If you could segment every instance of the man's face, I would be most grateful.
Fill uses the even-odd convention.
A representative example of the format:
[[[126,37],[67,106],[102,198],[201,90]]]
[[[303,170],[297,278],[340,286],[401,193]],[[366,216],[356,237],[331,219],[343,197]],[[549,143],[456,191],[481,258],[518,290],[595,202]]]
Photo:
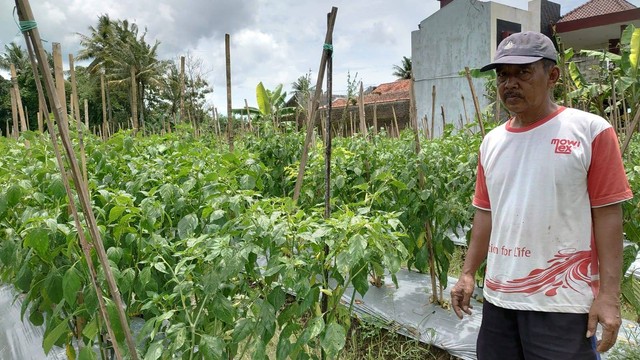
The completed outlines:
[[[553,68],[549,69],[545,69],[542,61],[538,61],[530,64],[516,65],[499,65],[496,69],[498,93],[502,101],[509,111],[516,114],[524,114],[528,112],[534,112],[540,109],[549,98],[549,90],[554,84],[557,79],[552,76]]]

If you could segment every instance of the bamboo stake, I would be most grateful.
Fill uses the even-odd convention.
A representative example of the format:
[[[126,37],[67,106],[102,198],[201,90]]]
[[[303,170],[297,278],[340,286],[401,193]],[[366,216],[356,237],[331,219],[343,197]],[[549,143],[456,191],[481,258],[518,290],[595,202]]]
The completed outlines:
[[[375,101],[373,107],[373,128],[374,126],[373,132],[374,136],[376,136],[378,132],[377,112],[377,101]]]
[[[81,119],[79,102],[75,70],[74,62],[74,58],[72,54],[69,54],[68,57],[69,57],[70,77],[72,92],[70,102],[73,110],[72,112],[73,116],[77,119]]]
[[[480,128],[482,137],[484,138],[485,134],[485,130],[479,104],[478,99],[476,95],[469,69],[469,67],[465,67],[465,73],[468,81],[472,96],[476,113],[476,114]]]
[[[7,122],[9,121],[5,122],[6,129],[5,131],[5,135],[8,139],[10,137],[9,126],[9,122]]]
[[[44,129],[43,128],[42,113],[43,112],[39,111],[37,113],[37,117],[38,129],[40,133],[43,133]]]
[[[430,135],[432,140],[435,136],[435,131],[434,127],[435,121],[435,113],[436,91],[436,87],[434,84],[432,87],[432,101],[431,124],[431,128]]]
[[[89,115],[88,104],[88,100],[86,99],[84,99],[84,118],[85,126],[88,130],[89,128]]]
[[[218,112],[217,108],[214,107],[214,115],[216,126],[217,135],[220,136],[221,136],[221,130],[220,123],[219,119]]]
[[[57,122],[61,139],[63,144],[76,187],[79,201],[82,206],[85,219],[99,259],[114,302],[129,350],[129,355],[133,360],[137,360],[137,352],[124,310],[121,297],[111,270],[91,204],[87,184],[81,181],[79,168],[69,135],[68,127],[60,100],[56,95],[56,89],[49,69],[46,55],[42,47],[38,29],[35,28],[27,32],[33,43],[38,63],[43,74],[45,85],[50,101],[54,106],[54,116]],[[21,21],[34,21],[34,19],[28,0],[16,0],[16,5],[18,9],[18,15]],[[81,238],[82,227],[76,222],[78,233]],[[112,336],[114,349],[118,348],[116,338]],[[73,197],[69,195],[69,203],[74,204]],[[60,169],[64,179],[64,165]],[[109,317],[104,313],[105,322]],[[86,261],[90,261],[91,257],[89,255]],[[99,292],[97,298],[102,299]],[[53,131],[50,131],[50,136],[53,136]],[[32,63],[36,62],[32,58]],[[55,138],[52,143],[56,143]]]
[[[442,133],[444,133],[446,125],[446,121],[445,114],[444,106],[442,105],[441,104],[441,108],[442,124]]]
[[[10,88],[11,105],[12,111],[12,118],[13,122],[12,137],[16,139],[18,138],[19,130],[18,114],[18,110],[15,92],[14,88]]]
[[[137,88],[136,71],[135,67],[132,66],[130,69],[131,85],[131,106],[132,120],[133,134],[136,135],[139,129],[138,114]]]
[[[185,56],[181,56],[180,61],[180,75],[179,79],[180,83],[180,106],[179,120],[181,123],[184,117],[184,104],[185,82]]]
[[[104,73],[101,73],[101,89],[102,111],[102,115],[103,113],[102,122],[102,130],[101,134],[104,134],[104,129],[106,129],[107,123],[107,113],[106,96],[105,75]],[[103,140],[106,140],[106,137],[102,136]]]
[[[55,77],[55,83],[57,94],[61,104],[63,113],[65,114],[64,120],[67,121],[68,109],[67,110],[66,98],[65,85],[63,71],[63,67],[61,45],[60,43],[55,43],[55,41],[52,45],[53,53],[54,71]]]
[[[410,122],[415,129],[417,135],[419,130],[418,126],[417,111],[415,97],[415,87],[414,89],[415,82],[412,74],[412,76],[410,80],[410,93],[409,114]]]
[[[13,92],[15,104],[19,117],[21,128],[20,132],[24,132],[24,131],[28,130],[27,124],[26,122],[25,115],[18,84],[16,70],[14,64],[10,64],[11,80],[13,87]]]
[[[294,190],[293,199],[295,203],[298,200],[300,193],[306,165],[308,158],[309,146],[310,146],[313,135],[315,123],[315,114],[320,96],[322,91],[322,86],[327,59],[329,55],[329,50],[328,46],[323,46],[323,50],[318,74],[313,101],[313,105],[310,110],[308,115],[306,135],[302,153],[301,155],[299,169]],[[333,30],[338,9],[333,6],[329,15],[326,35],[324,44],[331,44],[332,40]],[[329,103],[331,100],[329,97]]]
[[[395,125],[396,133],[396,137],[400,137],[400,131],[399,127],[396,113],[395,108],[392,104],[391,109],[392,107],[393,120]]]
[[[226,71],[227,100],[227,138],[229,146],[229,151],[232,152],[234,151],[233,135],[233,126],[232,103],[231,70],[230,47],[230,35],[225,33],[225,49]]]
[[[365,112],[363,84],[364,83],[360,82],[359,99],[358,101],[359,115],[360,130],[364,137],[366,138],[368,135],[367,124],[366,126]]]
[[[349,118],[351,134],[352,137],[355,133],[355,127],[354,123],[353,114],[352,112],[349,112]]]
[[[465,122],[462,124],[468,124],[469,122],[469,118],[466,106],[465,98],[463,94],[461,94],[461,97],[463,108]]]

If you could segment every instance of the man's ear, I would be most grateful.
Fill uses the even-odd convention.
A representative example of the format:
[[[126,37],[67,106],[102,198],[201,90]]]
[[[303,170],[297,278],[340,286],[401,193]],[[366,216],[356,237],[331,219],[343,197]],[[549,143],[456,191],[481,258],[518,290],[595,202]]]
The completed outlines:
[[[556,64],[549,72],[549,82],[550,86],[552,86],[556,84],[560,77],[560,70],[558,66]]]

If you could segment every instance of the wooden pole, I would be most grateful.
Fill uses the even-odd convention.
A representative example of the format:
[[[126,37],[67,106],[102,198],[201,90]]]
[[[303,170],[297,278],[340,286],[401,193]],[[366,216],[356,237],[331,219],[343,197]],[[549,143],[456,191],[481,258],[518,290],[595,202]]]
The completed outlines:
[[[37,117],[38,129],[40,133],[43,133],[44,130],[43,125],[42,112],[40,111],[37,112]]]
[[[88,100],[86,99],[84,99],[84,118],[85,126],[88,130],[89,128],[89,117]]]
[[[301,156],[300,161],[299,169],[294,190],[293,199],[297,203],[300,193],[306,165],[308,158],[309,146],[311,142],[315,125],[315,113],[318,106],[318,100],[320,97],[322,90],[322,86],[327,60],[332,42],[333,30],[338,9],[333,6],[328,19],[328,26],[325,38],[322,55],[317,79],[313,101],[313,105],[310,110],[308,116],[305,142]],[[330,103],[332,99],[328,99]]]
[[[12,137],[17,139],[18,137],[19,131],[18,110],[15,92],[15,88],[11,88],[10,91],[11,102],[12,112],[13,127],[12,130]]]
[[[248,123],[249,131],[253,132],[252,121],[252,119],[249,110],[247,99],[244,99],[246,112],[247,113]]]
[[[180,106],[179,121],[182,122],[185,113],[184,106],[185,81],[185,56],[181,56],[180,61],[180,75],[179,79],[180,83]]]
[[[434,84],[432,87],[432,105],[431,120],[431,124],[430,135],[432,140],[435,136],[435,131],[434,126],[435,120],[435,116],[436,96],[436,87]]]
[[[102,111],[102,134],[103,136],[107,125],[107,112],[106,97],[105,74],[101,72],[101,89]],[[104,136],[101,138],[106,139]]]
[[[134,136],[139,130],[138,115],[137,87],[136,70],[133,66],[130,68],[131,86],[131,102],[132,124]]]
[[[14,64],[10,64],[11,80],[13,87],[13,92],[15,104],[19,117],[21,127],[19,132],[23,132],[28,130],[25,116],[24,109],[22,102],[17,79],[17,73]]]
[[[392,104],[392,109],[393,119],[396,131],[396,136],[399,137],[400,135],[400,131],[397,119],[396,110],[395,112],[395,108]]]
[[[373,128],[374,126],[373,132],[374,136],[376,136],[378,132],[377,112],[377,102],[374,102],[373,109]]]
[[[42,72],[49,99],[54,108],[54,116],[57,122],[61,138],[75,183],[79,201],[83,208],[84,217],[87,223],[89,231],[93,240],[97,256],[101,263],[116,308],[129,350],[129,355],[133,360],[137,360],[137,352],[124,310],[121,298],[110,266],[107,257],[91,204],[87,186],[80,178],[80,173],[75,154],[69,136],[68,126],[60,99],[56,96],[56,90],[52,76],[48,67],[47,57],[42,47],[38,29],[27,30],[29,37],[33,44],[40,68]],[[16,0],[16,5],[20,21],[35,21],[28,0]],[[96,285],[97,296],[105,322],[109,321],[102,299],[102,294]],[[84,234],[76,211],[75,220],[81,242]],[[90,255],[88,251],[88,246],[82,246],[87,249],[85,254],[88,265],[92,264]],[[65,168],[61,162],[60,156],[58,156],[59,166],[64,179]],[[113,346],[119,359],[122,358],[115,340]],[[70,200],[70,204],[74,203],[68,185],[66,189]],[[53,131],[49,131],[55,148],[57,142],[53,136]],[[114,333],[110,331],[110,336],[115,339]],[[36,60],[31,58],[32,65]],[[49,119],[49,124],[53,125]]]
[[[63,71],[62,52],[60,43],[55,43],[55,41],[52,45],[53,53],[54,71],[55,77],[55,84],[57,91],[57,95],[60,101],[61,107],[62,105],[62,110],[65,115],[63,120],[67,121],[68,110],[67,109],[66,98],[65,85]]]
[[[68,57],[69,57],[70,77],[72,92],[70,102],[71,106],[73,110],[73,116],[77,119],[81,119],[79,102],[75,70],[74,62],[74,58],[72,54],[69,54]]]
[[[227,101],[227,138],[230,152],[234,152],[234,142],[233,125],[232,104],[232,100],[231,73],[230,45],[230,35],[225,33],[225,48],[226,70]]]
[[[464,95],[461,95],[461,98],[463,107],[465,123],[469,123],[469,119]]]
[[[445,106],[441,105],[441,109],[442,123],[442,133],[444,133],[446,125],[446,120],[444,107]]]
[[[359,115],[360,130],[363,135],[365,138],[368,136],[368,132],[366,122],[365,115],[365,111],[363,83],[361,81],[360,83],[359,97],[358,101]]]
[[[473,84],[470,72],[469,67],[465,67],[465,72],[468,82],[472,96],[478,123],[480,128],[482,137],[484,138],[485,134],[485,130],[484,126],[481,112],[480,107]]]

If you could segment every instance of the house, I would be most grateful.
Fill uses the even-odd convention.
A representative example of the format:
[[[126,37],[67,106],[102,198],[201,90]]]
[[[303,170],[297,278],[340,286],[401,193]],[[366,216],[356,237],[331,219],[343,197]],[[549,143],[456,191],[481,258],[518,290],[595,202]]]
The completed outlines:
[[[561,17],[561,8],[559,4],[546,0],[530,0],[526,10],[492,2],[465,0],[440,0],[441,8],[419,24],[418,30],[412,32],[412,68],[415,78],[416,109],[418,118],[431,117],[432,103],[432,93],[435,87],[437,113],[443,107],[448,123],[457,123],[459,117],[474,117],[474,110],[469,82],[461,73],[466,68],[478,68],[490,62],[500,41],[514,32],[529,31],[539,31],[553,38],[555,29],[563,48],[615,50],[623,27],[630,23],[640,27],[640,10],[625,0],[591,0]],[[485,109],[490,103],[490,99],[483,95],[488,80],[482,79],[472,79],[481,109]],[[436,122],[435,135],[441,134],[442,129],[441,122]]]
[[[410,94],[411,80],[407,79],[403,79],[392,82],[381,84],[371,90],[364,93],[364,101],[365,119],[367,128],[371,128],[374,124],[374,118],[379,130],[384,128],[389,134],[395,134],[396,126],[399,127],[400,131],[408,126],[410,118],[410,106],[411,98]],[[332,101],[331,120],[335,130],[342,135],[347,136],[359,131],[359,97],[357,96],[349,100],[345,97],[336,98]],[[324,106],[319,109],[319,117],[325,119],[328,114],[328,106]]]

